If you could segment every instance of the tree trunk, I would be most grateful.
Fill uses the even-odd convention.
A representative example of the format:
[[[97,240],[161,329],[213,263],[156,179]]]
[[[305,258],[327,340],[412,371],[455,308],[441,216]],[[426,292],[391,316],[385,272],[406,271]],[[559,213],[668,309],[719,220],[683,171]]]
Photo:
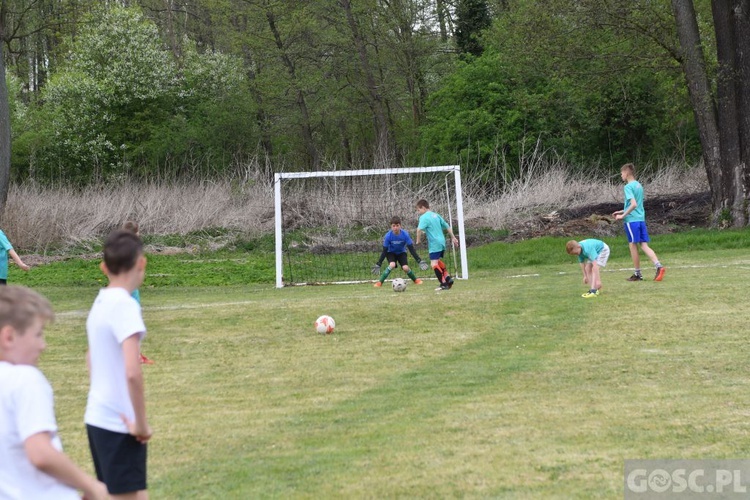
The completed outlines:
[[[724,0],[711,2],[716,36],[718,69],[717,84],[718,130],[719,128],[721,180],[718,187],[720,207],[714,204],[715,216],[718,209],[722,224],[730,222],[737,227],[745,224],[743,183],[744,169],[740,146],[741,142],[740,129],[740,96],[742,90],[735,49],[739,41],[736,35],[734,16],[729,2]]]
[[[8,90],[5,75],[5,68],[3,46],[5,42],[6,2],[3,0],[0,4],[0,216],[3,213],[7,199],[9,187],[11,151],[10,108]]]
[[[710,84],[708,79],[694,7],[692,0],[672,0],[672,9],[674,14],[681,51],[680,60],[686,80],[690,99],[693,109],[703,151],[703,158],[712,196],[712,204],[714,215],[714,223],[718,222],[718,218],[721,212],[723,200],[721,193],[722,178],[721,161],[721,152],[717,113],[712,96]]]
[[[737,81],[739,92],[739,117],[740,155],[742,162],[742,171],[739,175],[736,183],[737,191],[735,195],[738,207],[742,207],[741,216],[738,214],[734,224],[738,225],[750,225],[750,77],[750,1],[741,0],[734,10],[735,16],[735,35],[737,43],[736,62],[738,72]]]
[[[446,16],[447,16],[447,9],[445,4],[445,0],[436,0],[436,8],[438,19],[440,34],[440,38],[443,43],[448,42],[448,28]]]

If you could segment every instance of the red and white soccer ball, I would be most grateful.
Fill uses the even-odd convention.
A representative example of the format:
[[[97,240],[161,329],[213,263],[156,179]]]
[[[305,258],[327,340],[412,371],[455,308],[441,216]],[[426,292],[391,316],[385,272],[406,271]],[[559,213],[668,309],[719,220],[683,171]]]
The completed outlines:
[[[330,316],[326,315],[322,315],[315,321],[314,325],[317,333],[324,334],[328,334],[333,333],[335,327],[335,323],[334,319]]]

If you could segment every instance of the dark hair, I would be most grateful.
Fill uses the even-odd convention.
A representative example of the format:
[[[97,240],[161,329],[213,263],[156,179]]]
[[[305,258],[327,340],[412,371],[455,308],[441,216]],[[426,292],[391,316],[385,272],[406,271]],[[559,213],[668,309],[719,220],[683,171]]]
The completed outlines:
[[[400,217],[396,216],[393,216],[390,221],[391,226],[396,224],[401,225],[401,221]]]
[[[135,265],[138,258],[143,252],[143,245],[141,240],[138,236],[131,232],[123,229],[119,229],[112,232],[107,238],[104,244],[103,255],[104,262],[111,274],[116,275],[130,271]]]
[[[425,199],[421,199],[417,202],[416,206],[419,208],[429,208],[429,204]]]
[[[137,222],[136,221],[128,220],[122,225],[122,229],[128,231],[129,231],[137,235],[139,232],[139,226]]]

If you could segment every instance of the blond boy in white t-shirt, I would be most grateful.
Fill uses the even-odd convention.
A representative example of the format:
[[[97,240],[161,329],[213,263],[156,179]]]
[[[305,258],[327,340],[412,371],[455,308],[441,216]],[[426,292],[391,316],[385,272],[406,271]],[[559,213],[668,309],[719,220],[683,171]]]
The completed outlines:
[[[105,485],[84,472],[63,453],[55,416],[52,387],[36,365],[45,346],[43,328],[53,317],[53,311],[48,301],[32,290],[18,286],[2,286],[0,290],[0,499],[46,499],[55,500],[80,499],[77,489],[83,491],[85,498],[94,499],[109,498]]]

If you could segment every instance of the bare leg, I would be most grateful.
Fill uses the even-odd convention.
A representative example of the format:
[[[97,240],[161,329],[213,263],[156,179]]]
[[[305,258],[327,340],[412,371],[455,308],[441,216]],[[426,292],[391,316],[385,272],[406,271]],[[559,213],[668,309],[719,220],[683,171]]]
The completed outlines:
[[[629,248],[633,264],[636,270],[640,270],[640,258],[639,251],[637,243],[629,243]],[[643,246],[646,243],[642,243]]]
[[[600,278],[599,265],[595,262],[591,264],[590,281],[590,285],[591,289],[599,290],[601,287],[601,282]]]
[[[655,253],[649,246],[646,242],[643,242],[639,245],[641,245],[641,249],[643,250],[644,254],[646,254],[654,265],[658,262],[659,262],[658,258]]]

